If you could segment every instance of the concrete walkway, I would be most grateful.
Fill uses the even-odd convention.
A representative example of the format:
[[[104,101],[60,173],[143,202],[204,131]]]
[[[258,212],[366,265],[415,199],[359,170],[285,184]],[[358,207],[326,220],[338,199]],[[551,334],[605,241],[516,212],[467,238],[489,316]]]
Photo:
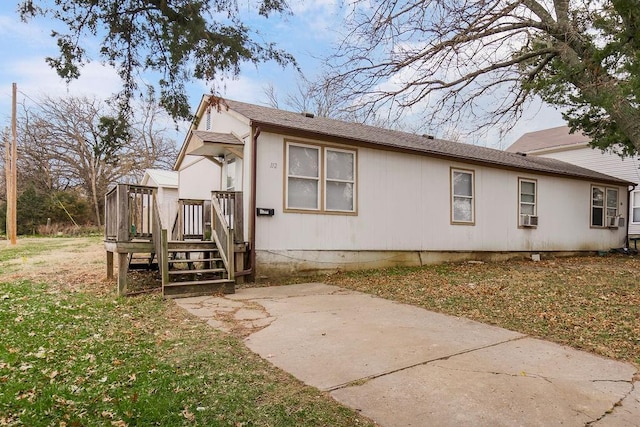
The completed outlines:
[[[633,387],[638,375],[634,366],[536,339],[514,332],[468,320],[444,315],[368,295],[318,283],[277,287],[241,289],[236,294],[223,297],[198,297],[175,300],[179,305],[218,328],[243,334],[248,347],[264,358],[308,384],[328,392],[338,401],[359,411],[383,426],[640,426],[640,386]]]

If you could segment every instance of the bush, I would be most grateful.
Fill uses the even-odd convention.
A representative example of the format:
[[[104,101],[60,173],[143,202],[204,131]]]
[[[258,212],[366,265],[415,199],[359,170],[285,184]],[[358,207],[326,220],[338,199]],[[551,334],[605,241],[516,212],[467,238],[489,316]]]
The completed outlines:
[[[56,235],[60,233],[69,236],[85,235],[101,231],[92,222],[93,216],[88,202],[79,194],[73,191],[59,191],[48,194],[38,189],[32,184],[28,184],[18,197],[17,204],[17,235],[33,235],[37,234],[48,235]],[[0,206],[0,210],[3,214],[0,218],[0,228],[6,231],[6,213],[7,205],[4,201]]]

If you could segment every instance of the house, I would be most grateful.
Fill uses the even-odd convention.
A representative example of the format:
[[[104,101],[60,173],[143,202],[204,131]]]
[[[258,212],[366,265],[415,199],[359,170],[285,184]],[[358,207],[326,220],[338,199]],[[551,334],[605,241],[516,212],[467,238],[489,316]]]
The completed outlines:
[[[257,274],[268,274],[272,272],[364,268],[394,265],[416,265],[439,261],[509,253],[594,251],[623,246],[625,229],[608,225],[605,217],[626,218],[628,181],[552,159],[522,155],[416,135],[204,96],[198,109],[198,118],[181,148],[180,156],[195,155],[217,159],[222,166],[222,182],[243,193],[245,238],[251,248]],[[607,195],[608,210],[601,209],[591,194],[601,190]]]
[[[580,133],[570,133],[569,127],[562,126],[528,133],[523,135],[506,150],[510,152],[521,152],[531,156],[555,159],[597,171],[633,183],[633,187],[629,189],[628,198],[628,232],[632,239],[640,236],[640,188],[634,187],[640,183],[640,157],[622,157],[610,151],[604,151],[589,147],[590,138]]]
[[[207,286],[233,282],[244,277],[329,270],[349,270],[403,265],[407,266],[470,259],[505,259],[542,253],[575,254],[623,247],[627,233],[623,224],[628,212],[627,190],[631,182],[555,159],[518,154],[369,126],[259,106],[204,95],[181,148],[175,168],[180,173],[179,192],[190,191],[197,186],[203,199],[178,201],[199,210],[180,210],[173,230],[160,230],[156,220],[152,233],[143,235],[126,232],[128,209],[138,204],[125,201],[137,197],[141,189],[121,187],[107,195],[107,209],[117,213],[118,222],[106,220],[107,253],[118,253],[122,264],[131,251],[155,248],[162,271],[165,294],[199,294],[201,274],[222,270],[222,276],[211,277]],[[196,174],[191,181],[183,178],[182,171],[204,160],[220,168]],[[194,262],[188,252],[198,250],[206,264],[182,272],[171,270],[174,265]],[[119,268],[119,289],[126,289],[126,267]],[[186,284],[170,282],[173,276],[192,274]],[[202,224],[198,234],[187,232],[189,223]],[[211,214],[205,213],[207,204],[211,205]],[[132,244],[147,240],[135,249]]]
[[[221,183],[221,179],[222,165],[216,157],[201,155],[198,146],[202,147],[207,141],[207,132],[191,131],[189,134],[192,151],[188,154],[181,150],[173,169],[177,171],[179,186],[179,198],[196,200],[201,199],[208,200],[211,196],[211,189],[218,190],[222,188]]]
[[[179,177],[178,172],[155,169],[146,169],[140,185],[152,187],[157,189],[156,196],[162,223],[167,227],[172,226],[171,222],[176,216],[179,196],[178,189]]]

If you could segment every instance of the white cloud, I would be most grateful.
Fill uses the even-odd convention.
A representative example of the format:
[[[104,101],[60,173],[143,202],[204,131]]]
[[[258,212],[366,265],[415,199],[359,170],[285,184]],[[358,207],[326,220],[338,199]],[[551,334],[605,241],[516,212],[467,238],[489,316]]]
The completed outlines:
[[[64,80],[59,77],[53,69],[46,64],[43,58],[32,58],[14,61],[7,70],[16,77],[20,92],[32,98],[40,95],[55,96],[73,95],[78,96],[94,96],[100,99],[104,99],[119,91],[123,85],[114,68],[95,62],[91,62],[82,68],[80,78],[67,84]]]

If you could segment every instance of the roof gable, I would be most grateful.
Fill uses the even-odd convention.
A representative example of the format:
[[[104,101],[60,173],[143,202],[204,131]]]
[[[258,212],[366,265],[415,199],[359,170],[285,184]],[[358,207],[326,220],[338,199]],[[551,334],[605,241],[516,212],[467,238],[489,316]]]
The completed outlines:
[[[167,187],[178,188],[178,173],[174,171],[163,170],[157,169],[146,169],[144,176],[141,182],[142,185],[150,185],[149,181],[153,181],[157,186],[162,187]]]
[[[590,142],[590,138],[581,133],[577,132],[572,134],[568,126],[557,127],[526,133],[513,143],[506,151],[516,153],[518,152],[527,153],[562,147],[567,148],[574,146],[580,147],[585,146]]]

